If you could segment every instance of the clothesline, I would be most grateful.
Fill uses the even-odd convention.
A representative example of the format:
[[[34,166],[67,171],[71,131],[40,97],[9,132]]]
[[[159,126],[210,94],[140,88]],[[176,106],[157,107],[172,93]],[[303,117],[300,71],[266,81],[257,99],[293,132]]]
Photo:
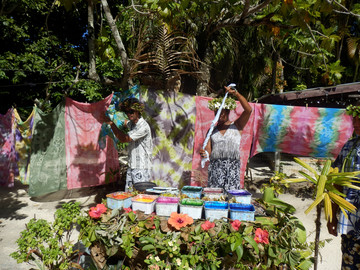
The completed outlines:
[[[33,116],[26,120],[29,126],[24,125],[20,131],[16,125],[14,109],[10,109],[6,115],[1,115],[0,122],[1,134],[4,139],[1,143],[0,185],[11,185],[14,176],[18,179],[28,181],[29,186],[36,187],[31,191],[40,190],[50,191],[104,184],[104,175],[112,168],[117,168],[117,152],[113,146],[111,151],[101,152],[95,133],[99,134],[101,127],[93,108],[101,113],[105,110],[105,105],[110,96],[97,104],[81,103],[68,99],[68,106],[64,104],[49,114],[43,114],[37,108]],[[213,112],[207,109],[207,103],[210,98],[193,96],[175,92],[173,97],[164,96],[160,93],[148,91],[143,93],[140,98],[146,105],[144,117],[152,127],[154,148],[153,157],[153,179],[158,185],[176,187],[184,182],[196,185],[206,185],[207,167],[201,169],[199,152],[213,117]],[[277,151],[317,157],[334,157],[352,133],[351,119],[342,109],[312,108],[251,103],[253,112],[242,134],[241,149],[241,182],[243,187],[244,175],[248,159],[260,152],[273,152]],[[74,118],[69,104],[75,104],[77,108],[84,107]],[[243,111],[239,105],[235,112],[230,113],[230,120],[235,118]],[[92,171],[95,180],[87,181],[86,170]],[[22,140],[16,142],[16,132],[27,139],[26,143]],[[78,125],[85,125],[87,132],[80,134]],[[106,165],[103,159],[116,160],[116,164]],[[37,187],[33,185],[31,176],[40,180]],[[201,180],[194,178],[194,173],[199,173]],[[16,146],[23,151],[21,155],[16,151]],[[66,136],[70,146],[64,145]],[[27,151],[31,148],[32,152],[26,156]],[[75,184],[71,184],[71,179],[76,179]],[[53,183],[48,188],[45,183]],[[38,124],[40,120],[45,123]],[[58,118],[57,122],[51,121]]]

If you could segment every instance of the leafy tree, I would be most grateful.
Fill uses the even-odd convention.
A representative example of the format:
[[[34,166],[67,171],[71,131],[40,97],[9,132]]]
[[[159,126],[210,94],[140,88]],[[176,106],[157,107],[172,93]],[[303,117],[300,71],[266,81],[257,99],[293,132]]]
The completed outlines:
[[[359,37],[359,4],[352,1],[305,0],[223,1],[196,0],[192,1],[146,0],[119,1],[109,0],[56,0],[52,3],[47,1],[10,0],[2,2],[0,12],[1,33],[0,66],[0,92],[2,99],[2,113],[11,105],[29,112],[34,102],[43,109],[50,109],[66,95],[81,101],[96,101],[113,91],[124,89],[135,83],[166,90],[178,90],[201,95],[217,94],[217,89],[230,82],[238,83],[240,89],[255,98],[269,92],[283,91],[350,82],[358,78],[358,53],[356,41]],[[188,85],[196,85],[196,89]]]

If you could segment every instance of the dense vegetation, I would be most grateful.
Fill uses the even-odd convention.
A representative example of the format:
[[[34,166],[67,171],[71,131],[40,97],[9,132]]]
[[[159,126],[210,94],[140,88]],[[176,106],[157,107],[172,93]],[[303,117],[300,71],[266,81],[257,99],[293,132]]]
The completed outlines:
[[[80,101],[97,101],[113,91],[118,91],[136,83],[165,91],[181,91],[192,94],[205,95],[216,94],[225,83],[234,82],[247,94],[250,100],[270,92],[296,90],[359,81],[360,47],[360,4],[353,0],[248,0],[242,1],[174,0],[53,0],[3,0],[0,5],[0,98],[2,115],[13,105],[25,116],[31,110],[34,103],[44,110],[49,110],[66,95]]]

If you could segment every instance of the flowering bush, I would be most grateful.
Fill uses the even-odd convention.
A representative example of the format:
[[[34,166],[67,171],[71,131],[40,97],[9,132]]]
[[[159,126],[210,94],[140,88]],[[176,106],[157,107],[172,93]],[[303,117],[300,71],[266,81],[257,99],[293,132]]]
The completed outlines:
[[[261,202],[269,209],[270,216],[257,217],[254,223],[236,220],[216,220],[212,222],[205,220],[194,220],[186,214],[172,213],[169,218],[152,215],[146,215],[140,211],[134,212],[129,209],[107,211],[102,214],[100,218],[92,218],[92,227],[83,227],[80,236],[83,242],[92,249],[101,250],[95,254],[105,263],[109,259],[122,261],[122,267],[126,269],[274,269],[285,264],[290,269],[309,269],[312,264],[311,259],[312,249],[306,242],[306,231],[299,220],[285,211],[281,208],[274,210],[274,205],[269,205],[265,202]],[[100,269],[105,265],[98,265]]]

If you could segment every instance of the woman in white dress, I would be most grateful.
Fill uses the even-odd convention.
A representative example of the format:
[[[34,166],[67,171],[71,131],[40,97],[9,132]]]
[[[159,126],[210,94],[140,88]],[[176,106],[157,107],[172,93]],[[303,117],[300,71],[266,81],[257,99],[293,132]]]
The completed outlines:
[[[208,169],[208,187],[222,188],[226,190],[236,189],[240,189],[240,144],[242,131],[248,121],[252,111],[251,107],[245,98],[236,90],[228,86],[224,86],[227,92],[237,98],[244,110],[240,116],[234,121],[229,121],[229,115],[231,110],[236,108],[236,102],[232,98],[228,98],[221,112],[218,122],[211,135],[205,149],[200,150],[201,157],[206,157],[205,151],[207,151],[210,157],[210,163]],[[219,102],[216,100],[209,101],[208,107],[216,113],[220,106],[222,100],[220,97]]]

